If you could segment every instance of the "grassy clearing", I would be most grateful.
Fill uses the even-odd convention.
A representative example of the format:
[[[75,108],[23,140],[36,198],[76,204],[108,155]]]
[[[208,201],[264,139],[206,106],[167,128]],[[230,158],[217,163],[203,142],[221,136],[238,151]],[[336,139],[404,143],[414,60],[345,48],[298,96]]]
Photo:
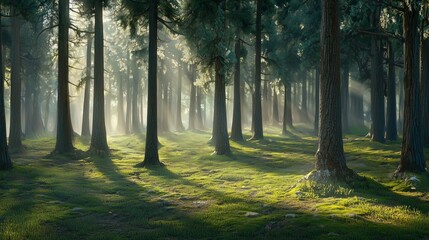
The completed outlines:
[[[349,167],[368,179],[364,185],[351,189],[346,186],[328,185],[316,188],[309,184],[290,189],[296,182],[312,169],[318,139],[302,134],[306,130],[292,132],[286,137],[278,136],[279,129],[270,129],[265,140],[239,143],[232,142],[233,156],[212,156],[212,148],[206,144],[210,133],[200,132],[173,133],[159,137],[163,146],[160,150],[161,161],[165,164],[166,168],[148,169],[133,168],[133,166],[143,160],[144,146],[142,136],[117,136],[108,138],[112,153],[110,158],[89,157],[79,160],[71,160],[65,157],[45,158],[55,145],[52,138],[25,141],[27,148],[25,153],[14,155],[14,168],[11,172],[0,172],[0,239],[281,239],[309,239],[429,239],[429,177],[417,176],[421,182],[392,180],[391,176],[398,164],[400,153],[400,142],[379,144],[354,136],[348,136],[345,145]],[[76,147],[86,151],[88,139],[76,139]]]

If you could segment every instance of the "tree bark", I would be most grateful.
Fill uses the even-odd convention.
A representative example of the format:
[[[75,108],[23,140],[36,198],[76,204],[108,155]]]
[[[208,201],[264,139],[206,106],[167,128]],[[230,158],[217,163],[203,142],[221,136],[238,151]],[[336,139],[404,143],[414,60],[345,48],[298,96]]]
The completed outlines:
[[[202,130],[204,129],[203,117],[202,106],[201,108],[202,102],[202,89],[199,85],[196,90],[196,123],[197,129]]]
[[[319,104],[320,96],[320,72],[319,68],[316,68],[315,73],[315,104],[314,110],[315,108],[314,123],[314,132],[317,137],[319,134],[319,112],[320,108]]]
[[[12,162],[10,157],[7,143],[6,128],[5,108],[4,95],[4,74],[3,51],[3,35],[0,27],[0,170],[6,170],[12,168]],[[0,26],[2,26],[2,20],[0,16]]]
[[[68,44],[69,38],[69,27],[70,23],[69,14],[69,0],[59,0],[59,10],[58,45],[58,82],[57,121],[57,125],[56,127],[57,131],[56,144],[54,152],[59,154],[68,153],[74,151],[72,140],[73,140],[73,131],[70,113],[69,90],[68,83],[69,85],[69,48]]]
[[[273,112],[272,124],[276,126],[278,125],[279,121],[279,111],[278,96],[276,88],[276,84],[274,84],[273,87],[273,101],[272,99],[273,104],[273,108],[272,112]]]
[[[284,82],[285,93],[284,94],[284,105],[282,133],[284,135],[288,134],[287,133],[287,128],[291,129],[293,128],[292,117],[292,112],[291,99],[292,101],[291,92],[291,84],[289,83]]]
[[[242,133],[242,114],[241,99],[242,101],[241,92],[241,86],[240,79],[241,71],[240,73],[241,62],[240,64],[241,58],[241,45],[240,40],[238,37],[235,42],[235,46],[236,62],[234,68],[234,89],[233,116],[231,132],[231,140],[236,141],[243,141],[244,139]]]
[[[127,62],[126,81],[126,89],[127,87],[126,94],[127,94],[126,97],[127,104],[126,109],[126,114],[125,133],[128,134],[130,133],[131,128],[131,124],[132,98],[131,82],[130,77],[130,72],[131,64],[130,57],[130,53],[127,49]]]
[[[189,73],[191,85],[190,95],[189,120],[189,124],[188,129],[191,130],[195,130],[196,128],[196,88],[195,83],[196,79],[195,65],[191,64],[190,67]]]
[[[307,76],[306,72],[303,72],[302,81],[302,86],[301,103],[302,103],[301,108],[301,115],[305,121],[306,120],[308,119],[308,114],[307,97]]]
[[[421,117],[419,71],[419,35],[417,27],[419,19],[419,4],[418,4],[411,0],[404,0],[404,6],[403,25],[405,41],[404,46],[404,85],[405,89],[404,110],[404,116],[403,135],[401,157],[400,164],[394,176],[398,176],[407,171],[418,172],[422,172],[426,171],[426,163],[423,152],[423,144],[421,130]]]
[[[92,134],[90,150],[98,154],[105,154],[109,152],[109,148],[107,143],[106,130],[105,117],[104,94],[104,45],[103,22],[103,10],[102,1],[95,1],[95,19],[94,56],[94,94],[93,117]]]
[[[388,46],[388,71],[387,94],[387,105],[386,128],[386,140],[392,141],[397,140],[397,134],[396,113],[396,89],[395,78],[396,80],[395,71],[395,59],[393,47],[389,41]]]
[[[142,166],[158,165],[162,165],[159,160],[158,149],[158,138],[157,115],[157,44],[158,6],[159,0],[152,0],[149,4],[149,55],[148,78],[148,96],[147,119],[146,137],[145,152],[145,157]]]
[[[382,51],[381,40],[374,36],[371,39],[371,105],[372,134],[372,141],[381,142],[382,144],[385,140],[385,102],[384,98],[385,92],[383,74],[382,55]],[[380,19],[380,9],[377,7],[371,15],[372,25],[375,28],[379,29]]]
[[[218,155],[223,155],[231,153],[228,135],[227,124],[226,108],[225,95],[225,75],[222,71],[223,67],[219,56],[215,61],[215,87],[214,106],[213,135],[213,139],[215,147],[215,153]]]
[[[343,149],[341,124],[340,85],[340,53],[338,4],[336,0],[322,0],[321,42],[321,61],[320,98],[320,122],[319,145],[316,154],[316,170],[320,172],[326,177],[337,179],[347,179],[353,172],[347,167]]]
[[[139,113],[138,102],[138,95],[140,84],[140,80],[139,71],[137,63],[137,58],[134,54],[132,57],[132,76],[133,80],[132,95],[132,116],[131,121],[132,119],[131,125],[132,133],[140,133],[141,129]]]
[[[85,80],[84,99],[83,109],[82,124],[82,128],[81,135],[87,137],[91,135],[90,130],[90,122],[89,118],[90,112],[90,94],[91,84],[92,54],[91,52],[92,48],[92,43],[93,39],[91,34],[87,34],[86,65],[86,73]],[[92,32],[92,26],[90,26],[88,30]]]
[[[349,117],[348,119],[349,113],[349,66],[348,64],[344,64],[343,71],[343,75],[341,79],[341,99],[342,119],[342,123],[343,131],[344,133],[348,131],[349,127]]]
[[[429,39],[421,39],[421,47],[420,56],[421,65],[420,69],[421,73],[420,79],[421,85],[421,89],[422,118],[423,141],[425,146],[429,146]]]
[[[20,34],[21,24],[17,11],[13,10],[15,16],[12,17],[12,29],[11,40],[12,44],[11,51],[11,88],[10,111],[10,120],[9,143],[9,147],[11,151],[20,151],[22,148],[22,141],[21,110],[21,53]]]
[[[185,129],[184,128],[182,120],[182,89],[183,69],[183,63],[180,61],[179,60],[178,70],[177,97],[176,116],[176,129],[177,131],[181,131]]]
[[[256,0],[256,33],[255,56],[255,65],[254,100],[254,105],[253,118],[254,126],[252,140],[260,140],[264,138],[263,133],[262,113],[261,98],[261,33],[262,29],[261,22],[261,8],[262,0]]]

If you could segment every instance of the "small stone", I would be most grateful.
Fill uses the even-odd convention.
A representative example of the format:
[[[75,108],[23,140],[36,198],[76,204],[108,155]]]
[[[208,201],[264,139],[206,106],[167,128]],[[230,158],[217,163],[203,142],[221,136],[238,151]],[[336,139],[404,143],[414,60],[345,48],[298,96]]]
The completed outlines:
[[[260,215],[259,213],[255,212],[246,212],[245,216],[250,218],[257,217]]]
[[[328,232],[328,236],[341,236],[339,234],[334,232],[330,232],[329,234]]]
[[[84,208],[76,207],[70,210],[74,212],[82,211],[83,209]]]
[[[347,216],[351,218],[355,218],[358,216],[355,214],[348,214]]]
[[[47,203],[52,204],[62,204],[62,202],[57,200],[52,200],[54,201],[50,201]]]
[[[294,214],[290,213],[292,214],[287,214],[286,213],[285,218],[294,218],[298,215]]]

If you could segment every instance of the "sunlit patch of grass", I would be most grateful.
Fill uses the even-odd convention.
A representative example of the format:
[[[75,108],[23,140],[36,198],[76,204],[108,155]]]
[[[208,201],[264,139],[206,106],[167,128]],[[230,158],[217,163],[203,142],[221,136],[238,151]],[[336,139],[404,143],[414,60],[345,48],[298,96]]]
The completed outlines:
[[[166,167],[154,169],[134,168],[136,164],[144,160],[144,136],[138,135],[108,137],[111,153],[109,157],[86,156],[76,159],[60,156],[47,157],[55,145],[55,139],[47,136],[41,139],[25,141],[26,151],[13,156],[15,167],[11,172],[0,172],[0,239],[214,239],[280,239],[286,236],[297,239],[319,238],[324,239],[357,239],[424,238],[429,236],[429,229],[425,228],[429,223],[429,178],[424,175],[418,175],[419,182],[413,185],[391,177],[399,161],[400,141],[381,144],[353,136],[346,136],[345,149],[348,165],[359,174],[366,177],[367,182],[353,186],[331,184],[321,185],[308,183],[292,190],[293,185],[313,168],[318,139],[311,135],[311,126],[299,126],[283,137],[279,128],[271,127],[265,131],[265,139],[260,141],[231,142],[232,156],[213,156],[213,147],[207,144],[211,132],[194,132],[164,133],[160,135],[160,158]],[[77,149],[84,151],[88,150],[89,139],[76,138],[74,142]]]

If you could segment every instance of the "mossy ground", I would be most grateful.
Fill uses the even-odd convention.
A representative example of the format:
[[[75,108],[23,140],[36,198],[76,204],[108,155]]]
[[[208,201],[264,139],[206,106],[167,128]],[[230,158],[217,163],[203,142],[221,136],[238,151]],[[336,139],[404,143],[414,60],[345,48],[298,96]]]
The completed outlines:
[[[120,136],[108,137],[112,155],[106,158],[92,157],[76,160],[58,156],[46,157],[54,146],[54,138],[47,138],[25,141],[26,151],[13,156],[14,170],[0,173],[0,239],[333,239],[429,239],[429,178],[424,175],[417,176],[420,182],[412,183],[391,178],[398,164],[400,153],[400,141],[380,144],[355,136],[346,136],[345,149],[349,167],[366,178],[365,184],[352,188],[330,184],[315,187],[311,182],[292,188],[294,184],[312,169],[318,140],[305,134],[305,129],[293,131],[287,136],[279,136],[280,129],[272,128],[267,131],[265,140],[259,141],[231,142],[233,156],[222,156],[212,155],[213,148],[207,144],[210,136],[209,132],[188,132],[161,134],[160,141],[163,146],[160,150],[160,158],[166,167],[149,169],[133,167],[144,157],[144,136]],[[80,139],[75,142],[78,149],[87,150],[88,139]]]

